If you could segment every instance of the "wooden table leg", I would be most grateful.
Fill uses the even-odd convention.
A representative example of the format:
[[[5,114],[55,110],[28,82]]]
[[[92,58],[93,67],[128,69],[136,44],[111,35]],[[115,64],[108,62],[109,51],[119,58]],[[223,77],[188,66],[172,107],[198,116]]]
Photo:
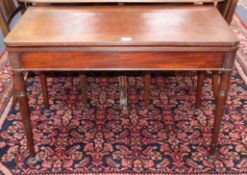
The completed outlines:
[[[216,106],[216,111],[215,116],[213,129],[210,152],[210,156],[214,156],[213,155],[215,152],[217,145],[218,138],[219,136],[221,121],[224,114],[224,106],[227,99],[227,94],[228,92],[230,79],[231,75],[231,71],[226,71],[222,73],[221,78],[221,79],[218,92]]]
[[[40,72],[39,75],[39,77],[41,85],[42,92],[44,101],[45,108],[48,109],[50,108],[49,103],[48,91],[47,84],[47,78],[45,73],[44,72]]]
[[[150,73],[146,73],[144,79],[144,99],[145,107],[148,108],[148,103],[150,90],[151,78],[151,74]]]
[[[16,94],[14,88],[14,84],[12,90],[13,98],[11,108],[14,108],[17,102],[17,99]]]
[[[201,71],[199,71],[198,74],[197,86],[196,99],[196,109],[199,109],[201,102],[201,98],[202,94],[203,84],[205,77],[205,72]]]
[[[14,86],[17,99],[19,103],[20,110],[22,117],[25,133],[27,140],[27,144],[29,151],[29,153],[31,157],[35,156],[34,142],[33,137],[30,115],[28,103],[28,98],[26,92],[24,81],[23,73],[22,72],[14,71],[13,73],[13,77],[15,86]]]
[[[122,104],[122,93],[121,88],[122,84],[121,86],[122,81],[121,76],[118,76],[118,80],[119,86],[118,85],[119,89],[119,102],[121,106]]]
[[[120,105],[125,109],[127,109],[128,103],[127,98],[128,94],[127,90],[128,92],[128,85],[127,76],[119,76],[119,83],[120,99]]]
[[[124,97],[124,107],[123,105],[124,109],[127,109],[128,103],[128,78],[129,77],[125,76],[123,78],[124,87],[123,85]]]
[[[123,106],[123,93],[122,89],[123,87],[122,82],[123,84],[122,77],[124,76],[119,76],[119,95],[120,105]]]
[[[88,99],[87,92],[88,94],[87,89],[87,76],[84,74],[80,74],[80,81],[81,91],[82,99],[83,109],[87,109],[88,107],[87,101]]]
[[[218,92],[220,79],[220,74],[219,76],[220,72],[218,71],[213,71],[212,85],[213,89],[213,93],[215,100],[217,100],[217,96]]]

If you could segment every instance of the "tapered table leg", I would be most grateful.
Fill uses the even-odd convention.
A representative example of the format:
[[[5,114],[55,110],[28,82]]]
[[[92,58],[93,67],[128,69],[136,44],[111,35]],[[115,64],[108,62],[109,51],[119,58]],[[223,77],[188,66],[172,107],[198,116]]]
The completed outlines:
[[[120,76],[118,77],[119,87],[119,99],[121,107],[123,102],[122,101],[123,98],[121,97],[123,96],[122,91],[122,76]]]
[[[13,97],[12,104],[11,108],[14,108],[17,102],[17,99],[16,94],[13,86],[12,94],[13,92]]]
[[[146,73],[144,79],[144,98],[145,108],[148,108],[148,103],[150,90],[151,78],[151,74],[150,73]]]
[[[124,106],[123,104],[124,109],[127,109],[128,103],[127,105],[128,101],[128,79],[127,81],[128,77],[127,76],[123,76],[123,83],[124,87],[123,85],[124,97]]]
[[[219,135],[221,122],[222,118],[224,114],[224,106],[226,102],[227,98],[227,94],[228,92],[230,79],[231,75],[231,71],[225,71],[227,72],[223,72],[221,76],[221,79],[218,91],[216,105],[216,110],[214,122],[212,137],[210,149],[210,155],[212,156],[215,152]]]
[[[47,85],[47,81],[46,74],[44,72],[40,72],[39,75],[39,77],[41,85],[42,92],[44,101],[45,108],[48,109],[50,108],[49,103],[48,90]]]
[[[127,109],[128,103],[127,98],[128,94],[127,90],[128,92],[128,85],[127,76],[119,76],[119,84],[120,100],[120,105],[125,109]]]
[[[19,103],[21,115],[22,115],[22,119],[25,131],[25,133],[27,140],[27,144],[29,151],[29,153],[31,157],[35,156],[34,142],[33,138],[33,134],[31,125],[30,114],[28,104],[28,98],[26,92],[24,81],[23,73],[21,72],[14,71],[13,73],[14,85],[16,96]]]
[[[83,109],[87,109],[88,108],[87,99],[88,99],[87,92],[88,94],[87,89],[87,76],[84,74],[80,74],[80,81],[81,91],[82,99]]]
[[[199,72],[198,73],[198,78],[197,85],[196,100],[196,109],[199,109],[201,102],[201,98],[202,94],[203,84],[205,77],[205,72],[201,71]]]
[[[218,71],[213,71],[213,75],[212,82],[213,92],[215,100],[217,100],[217,96],[219,87],[220,76],[220,72]]]

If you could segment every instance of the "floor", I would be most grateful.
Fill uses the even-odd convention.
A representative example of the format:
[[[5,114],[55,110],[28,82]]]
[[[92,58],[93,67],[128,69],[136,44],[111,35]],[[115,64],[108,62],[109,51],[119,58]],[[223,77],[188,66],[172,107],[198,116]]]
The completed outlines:
[[[247,0],[240,0],[240,1],[237,6],[236,10],[238,15],[245,24],[246,27],[247,25]]]

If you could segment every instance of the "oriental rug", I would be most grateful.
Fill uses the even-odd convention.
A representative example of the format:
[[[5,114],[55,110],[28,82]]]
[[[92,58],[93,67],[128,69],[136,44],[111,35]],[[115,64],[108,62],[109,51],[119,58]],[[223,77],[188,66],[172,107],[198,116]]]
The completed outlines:
[[[237,15],[234,16],[234,17],[231,25],[233,30],[237,35],[240,40],[240,44],[239,49],[237,55],[235,64],[238,71],[242,77],[246,84],[247,84],[247,29],[246,25],[241,18]]]
[[[18,105],[11,109],[11,89],[12,85],[10,69],[6,53],[0,58],[0,87],[1,103],[0,134],[0,174],[6,175],[17,174],[48,174],[53,175],[57,174],[72,175],[76,174],[93,175],[143,175],[148,174],[152,175],[181,174],[247,174],[247,87],[237,70],[234,70],[231,81],[231,87],[222,124],[222,131],[220,135],[215,161],[211,162],[207,159],[215,106],[211,86],[211,74],[205,81],[200,114],[196,114],[194,108],[196,88],[196,72],[187,73],[181,72],[177,73],[153,74],[150,95],[150,104],[148,110],[144,108],[143,99],[143,76],[138,74],[128,78],[129,87],[128,110],[123,110],[119,104],[119,96],[117,75],[97,76],[92,75],[88,78],[89,110],[82,111],[81,97],[79,89],[79,79],[75,77],[48,78],[50,110],[44,110],[43,101],[38,78],[34,76],[26,80],[27,89],[32,119],[32,124],[37,154],[34,161],[28,157],[25,137]],[[233,26],[235,32],[240,31]]]

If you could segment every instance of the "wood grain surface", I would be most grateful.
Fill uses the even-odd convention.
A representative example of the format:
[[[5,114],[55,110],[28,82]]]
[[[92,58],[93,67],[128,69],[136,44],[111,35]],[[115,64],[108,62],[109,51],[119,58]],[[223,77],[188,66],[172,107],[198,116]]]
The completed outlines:
[[[164,5],[152,6],[139,6],[97,6],[75,7],[30,7],[5,40],[7,46],[74,46],[97,45],[149,45],[169,46],[172,45],[193,45],[228,46],[237,44],[238,40],[229,27],[223,18],[214,6],[168,6]]]

